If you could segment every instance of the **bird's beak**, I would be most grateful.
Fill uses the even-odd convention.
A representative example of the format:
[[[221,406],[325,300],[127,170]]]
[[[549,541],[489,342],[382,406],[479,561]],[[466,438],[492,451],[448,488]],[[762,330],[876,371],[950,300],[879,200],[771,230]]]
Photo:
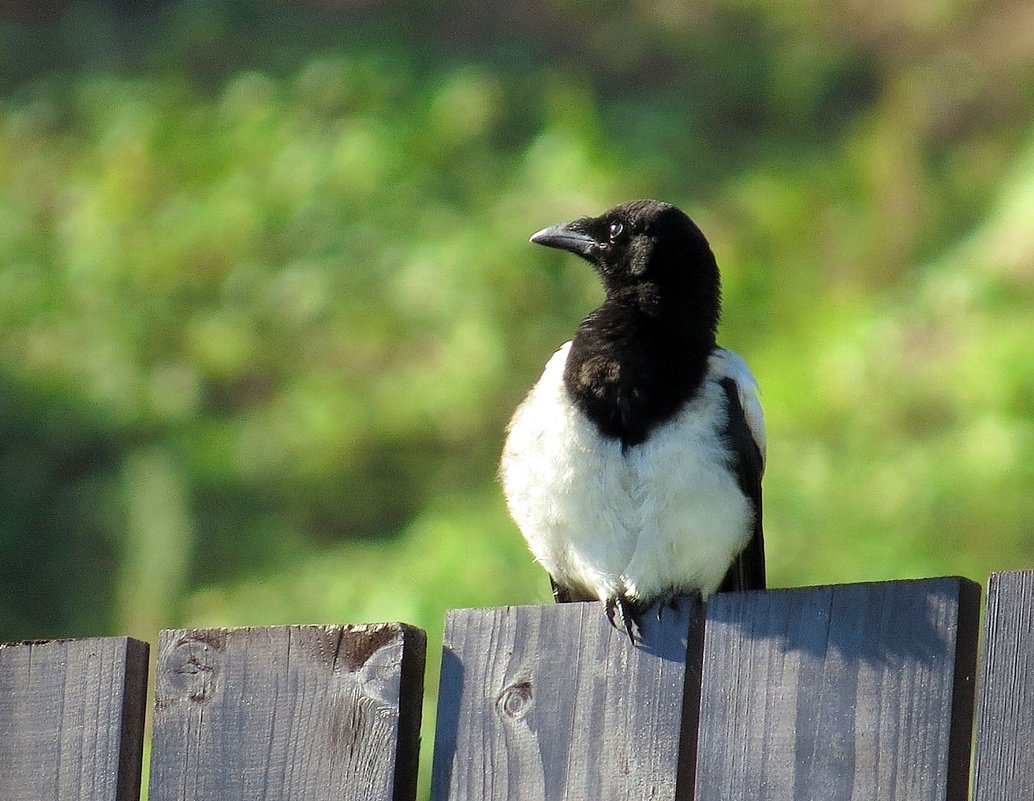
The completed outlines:
[[[547,227],[537,232],[530,237],[530,242],[571,252],[588,259],[591,252],[598,244],[593,237],[575,228],[576,222]]]

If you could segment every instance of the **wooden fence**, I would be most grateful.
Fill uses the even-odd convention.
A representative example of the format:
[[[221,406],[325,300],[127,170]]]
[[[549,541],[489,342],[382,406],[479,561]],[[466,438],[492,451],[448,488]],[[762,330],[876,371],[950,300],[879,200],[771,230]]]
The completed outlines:
[[[989,584],[975,740],[972,747],[980,588],[966,579],[946,578],[718,595],[704,607],[690,602],[644,623],[644,642],[635,646],[609,624],[597,603],[453,611],[447,616],[431,780],[431,801],[663,801],[694,798],[704,801],[966,800],[972,759],[974,801],[1009,801],[1034,798],[1034,572],[993,575]],[[161,631],[159,636],[149,797],[155,801],[414,799],[425,657],[424,632],[403,624]],[[0,645],[0,801],[137,801],[139,793],[148,645],[125,637]]]

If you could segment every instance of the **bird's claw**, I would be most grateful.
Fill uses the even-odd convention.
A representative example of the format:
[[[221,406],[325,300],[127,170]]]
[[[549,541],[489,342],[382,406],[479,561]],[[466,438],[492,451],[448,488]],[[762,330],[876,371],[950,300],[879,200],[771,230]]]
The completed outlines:
[[[611,625],[620,630],[624,630],[632,644],[635,645],[636,613],[633,603],[623,595],[613,598],[608,598],[605,603],[606,614]]]
[[[656,617],[659,622],[662,619],[663,611],[667,609],[674,611],[678,609],[680,600],[685,595],[673,589],[669,589],[658,598],[656,604],[657,604]]]

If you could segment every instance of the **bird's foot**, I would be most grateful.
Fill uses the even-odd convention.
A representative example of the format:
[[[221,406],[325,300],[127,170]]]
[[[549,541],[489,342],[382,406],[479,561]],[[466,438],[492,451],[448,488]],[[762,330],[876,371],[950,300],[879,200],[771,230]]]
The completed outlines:
[[[673,589],[669,589],[656,598],[655,602],[657,607],[656,612],[657,621],[661,620],[665,609],[676,611],[679,607],[682,600],[686,598],[695,598],[699,602],[702,596],[699,590],[695,590],[691,592],[681,591]]]
[[[605,603],[606,614],[611,625],[620,630],[624,630],[632,644],[635,645],[635,629],[639,627],[636,618],[636,609],[633,603],[622,594],[614,598],[608,598]]]
[[[660,595],[656,600],[656,617],[659,622],[662,618],[665,609],[673,611],[678,609],[680,599],[684,594],[673,589],[669,589]]]

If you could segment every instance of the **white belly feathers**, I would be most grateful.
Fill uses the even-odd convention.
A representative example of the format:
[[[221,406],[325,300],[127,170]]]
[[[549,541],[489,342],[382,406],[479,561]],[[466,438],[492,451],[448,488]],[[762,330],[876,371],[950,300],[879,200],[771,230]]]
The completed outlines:
[[[572,404],[563,384],[563,370],[571,343],[566,343],[547,363],[543,375],[513,416],[502,458],[501,473],[508,506],[536,558],[560,586],[579,587],[600,600],[623,595],[633,601],[657,596],[669,590],[714,592],[733,559],[750,538],[754,510],[727,466],[729,457],[720,431],[726,418],[726,397],[718,381],[725,376],[736,380],[748,422],[764,454],[764,434],[753,379],[742,360],[731,352],[717,348],[710,358],[708,377],[699,393],[676,416],[653,431],[646,441],[623,452],[619,441],[602,437],[594,425]]]

